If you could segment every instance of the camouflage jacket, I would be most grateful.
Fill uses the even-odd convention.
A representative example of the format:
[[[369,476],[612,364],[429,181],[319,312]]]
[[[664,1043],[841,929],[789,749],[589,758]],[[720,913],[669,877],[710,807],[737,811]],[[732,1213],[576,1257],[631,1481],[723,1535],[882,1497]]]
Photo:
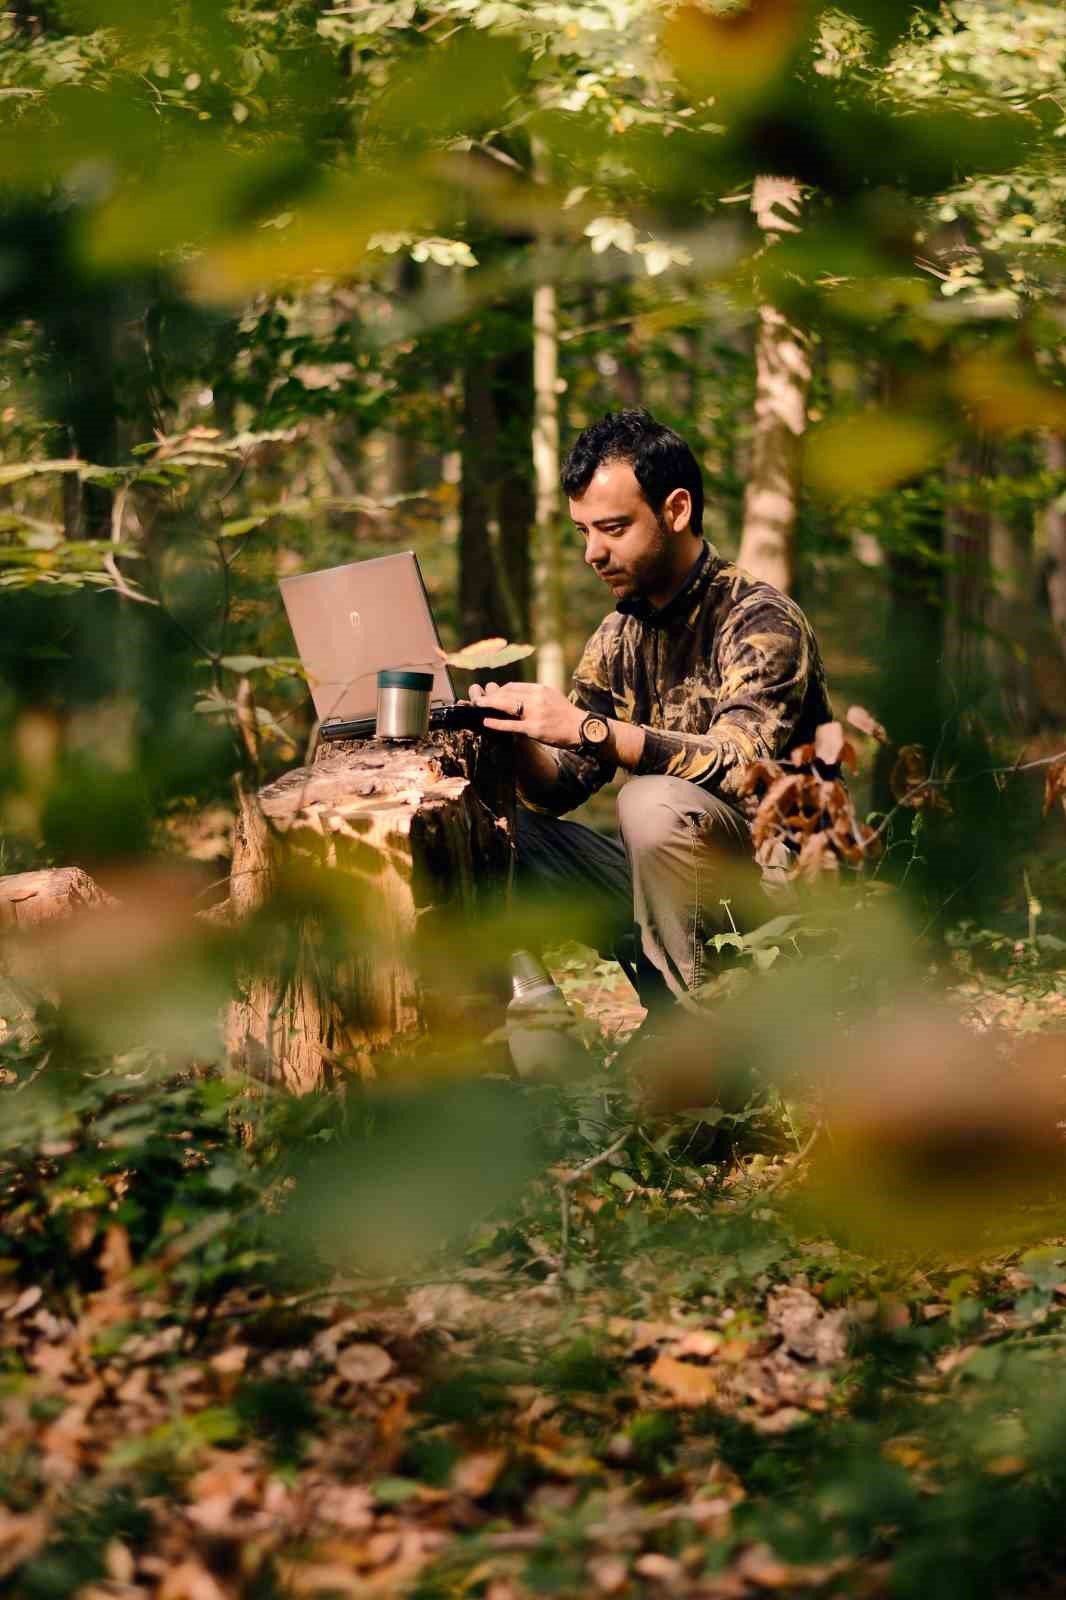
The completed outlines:
[[[800,608],[785,595],[720,558],[707,544],[681,591],[659,611],[638,600],[622,602],[588,641],[573,680],[571,701],[591,712],[645,727],[645,745],[637,773],[673,775],[732,798],[746,764],[761,758],[779,758],[813,737],[816,726],[831,719],[823,666],[812,628]],[[558,814],[578,806],[613,776],[614,767],[577,752],[556,751],[558,774],[550,789],[526,797]]]

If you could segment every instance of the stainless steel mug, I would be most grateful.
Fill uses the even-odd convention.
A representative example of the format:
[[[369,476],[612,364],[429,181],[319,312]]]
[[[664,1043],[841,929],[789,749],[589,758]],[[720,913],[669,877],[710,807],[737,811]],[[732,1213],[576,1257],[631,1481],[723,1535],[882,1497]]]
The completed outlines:
[[[431,692],[434,680],[432,674],[405,670],[382,670],[378,675],[376,738],[403,742],[418,742],[428,735]]]

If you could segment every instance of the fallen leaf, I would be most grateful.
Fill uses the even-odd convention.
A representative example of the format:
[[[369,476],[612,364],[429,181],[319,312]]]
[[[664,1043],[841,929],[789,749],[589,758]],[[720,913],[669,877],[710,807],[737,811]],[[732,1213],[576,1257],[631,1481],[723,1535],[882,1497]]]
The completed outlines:
[[[843,1360],[847,1353],[847,1311],[824,1312],[815,1297],[803,1288],[785,1288],[773,1292],[769,1297],[767,1311],[769,1322],[781,1335],[789,1351],[797,1357],[824,1365]]]
[[[624,1561],[616,1557],[609,1556],[589,1561],[588,1566],[588,1573],[596,1587],[602,1594],[615,1595],[622,1591],[628,1582],[628,1570]]]
[[[5,1312],[5,1317],[11,1320],[17,1319],[38,1304],[42,1297],[44,1291],[38,1286],[32,1286],[24,1291]]]
[[[634,1564],[634,1570],[642,1576],[660,1582],[676,1582],[682,1575],[683,1570],[680,1562],[675,1559],[656,1552],[650,1552],[639,1557]]]
[[[365,1531],[373,1525],[374,1500],[369,1489],[360,1485],[329,1485],[319,1494],[317,1510],[322,1521],[351,1532]]]
[[[695,1407],[709,1403],[716,1395],[717,1383],[714,1373],[708,1368],[699,1366],[662,1353],[648,1371],[649,1380],[666,1391],[681,1405]]]
[[[773,1436],[789,1432],[793,1428],[809,1421],[810,1417],[808,1412],[793,1406],[784,1406],[767,1415],[753,1418],[751,1424],[754,1430],[761,1435]]]
[[[500,1476],[507,1459],[507,1452],[501,1449],[473,1453],[459,1460],[451,1472],[451,1487],[457,1492],[477,1499],[489,1493]]]

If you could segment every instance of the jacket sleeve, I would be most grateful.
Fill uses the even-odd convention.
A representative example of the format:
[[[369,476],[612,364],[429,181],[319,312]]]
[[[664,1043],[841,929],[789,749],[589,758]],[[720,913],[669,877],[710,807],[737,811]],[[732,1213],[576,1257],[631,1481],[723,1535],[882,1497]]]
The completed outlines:
[[[729,614],[715,645],[720,688],[706,732],[689,735],[645,727],[645,746],[637,772],[679,777],[726,796],[735,796],[744,768],[754,760],[779,758],[791,749],[804,706],[816,658],[813,636],[804,616],[787,599],[772,591],[756,589]]]
[[[581,805],[613,777],[616,766],[580,752],[542,746],[556,763],[556,775],[549,783],[531,784],[520,781],[519,792],[524,803],[536,810],[560,815]],[[599,630],[587,643],[572,681],[569,700],[587,712],[611,718],[615,715],[607,668],[605,642]]]

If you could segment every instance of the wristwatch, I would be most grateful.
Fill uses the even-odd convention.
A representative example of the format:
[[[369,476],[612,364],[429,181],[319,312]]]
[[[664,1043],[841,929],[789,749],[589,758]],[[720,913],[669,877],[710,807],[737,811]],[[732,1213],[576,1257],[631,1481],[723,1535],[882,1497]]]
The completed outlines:
[[[580,747],[583,753],[596,756],[601,755],[610,737],[610,728],[606,719],[593,713],[585,717],[580,726]]]

